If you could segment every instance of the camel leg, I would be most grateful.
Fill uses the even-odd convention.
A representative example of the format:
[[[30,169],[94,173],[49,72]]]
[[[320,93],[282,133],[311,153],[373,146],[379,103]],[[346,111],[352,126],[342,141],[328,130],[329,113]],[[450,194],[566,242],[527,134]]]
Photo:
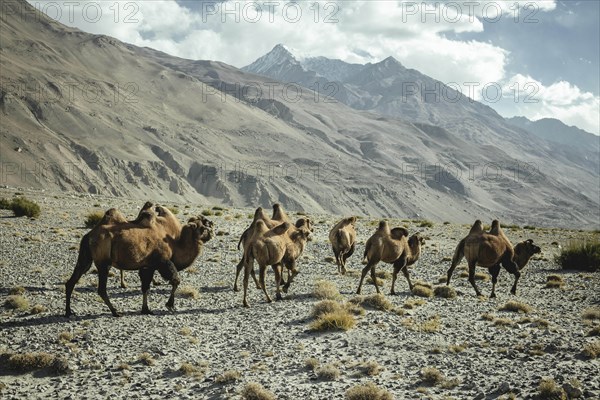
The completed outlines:
[[[336,250],[334,250],[334,254],[337,268],[337,272],[340,273],[341,273],[341,261],[340,252]]]
[[[521,275],[521,273],[516,263],[515,263],[511,260],[506,260],[502,262],[502,265],[507,271],[515,276],[515,279],[512,287],[510,293],[514,295],[516,295],[518,281]]]
[[[497,283],[497,279],[500,271],[500,264],[497,264],[489,268],[489,271],[492,277],[492,290],[490,296],[490,298],[496,298],[495,289]]]
[[[286,294],[287,293],[292,282],[294,277],[298,274],[298,270],[296,268],[296,261],[294,259],[283,261],[286,268],[288,277],[287,278],[287,282],[284,282],[282,277],[283,290]]]
[[[238,285],[238,281],[239,275],[244,266],[243,261],[243,257],[239,262],[236,267],[236,272],[234,284],[234,290],[235,292],[239,291]]]
[[[252,277],[256,287],[256,289],[262,289],[262,288],[258,279],[257,279],[255,271],[253,267],[252,267],[250,271]]]
[[[355,244],[352,244],[352,245],[349,250],[350,251],[345,252],[342,257],[342,275],[345,275],[347,271],[346,266],[346,260],[354,253],[355,249]]]
[[[402,271],[409,285],[409,290],[411,290],[412,292],[413,286],[413,285],[410,278],[409,270],[407,265],[405,265],[402,269]]]
[[[69,317],[73,314],[70,306],[72,294],[75,286],[83,274],[85,274],[91,267],[93,260],[89,244],[89,232],[81,240],[79,253],[76,265],[71,276],[65,285],[66,298],[65,317]]]
[[[143,297],[142,314],[153,315],[153,312],[149,309],[148,304],[148,293],[150,288],[150,284],[153,278],[154,271],[148,268],[143,268],[138,271],[141,281],[141,285]]]
[[[124,270],[120,270],[120,287],[123,288],[127,288],[127,287],[124,276]]]
[[[266,289],[265,279],[266,269],[266,264],[265,266],[261,265],[259,265],[259,278],[261,287],[266,297],[266,301],[270,303],[272,301]]]
[[[363,282],[364,279],[369,270],[377,264],[377,261],[373,261],[373,263],[370,259],[366,266],[362,269],[361,277],[359,283],[356,294],[360,294]]]
[[[244,270],[244,275],[243,284],[244,288],[243,299],[243,306],[245,307],[249,307],[249,305],[247,301],[247,291],[250,272],[250,270],[252,267],[252,263],[247,260],[245,261]]]
[[[281,263],[272,266],[274,273],[276,285],[276,298],[277,302],[282,300],[281,289],[281,281],[283,270],[282,272],[282,267]]]
[[[406,265],[406,258],[401,258],[397,260],[396,260],[393,265],[394,268],[390,295],[395,295],[395,283],[397,278],[398,272],[402,271],[407,280],[409,284],[409,289],[412,290],[412,284],[410,280],[410,278],[408,274],[408,269]]]
[[[98,272],[98,294],[109,308],[113,316],[120,317],[122,314],[118,313],[110,301],[107,292],[107,287],[108,275],[110,267],[110,264],[102,264],[97,266]]]
[[[377,284],[377,280],[375,270],[375,266],[374,264],[371,268],[370,272],[371,278],[375,287],[377,294],[381,293]]]
[[[172,287],[170,296],[166,304],[167,309],[172,312],[177,311],[174,304],[175,292],[181,281],[176,266],[170,260],[166,260],[161,263],[158,268],[159,272],[164,279],[169,281]]]
[[[475,290],[477,296],[481,296],[481,293],[476,284],[475,279],[475,272],[476,264],[474,261],[473,263],[469,262],[468,269],[469,267],[469,281]]]

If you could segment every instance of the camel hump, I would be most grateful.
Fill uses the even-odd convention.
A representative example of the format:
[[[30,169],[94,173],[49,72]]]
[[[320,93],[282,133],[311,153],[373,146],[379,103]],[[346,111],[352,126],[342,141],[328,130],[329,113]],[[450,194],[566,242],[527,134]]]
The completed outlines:
[[[153,207],[155,205],[150,201],[146,201],[141,210],[144,211],[149,209]]]
[[[156,216],[154,213],[147,211],[142,211],[139,215],[137,222],[140,226],[144,227],[149,228],[153,226],[156,220]]]
[[[258,207],[255,212],[253,220],[253,222],[260,220],[267,220],[268,218],[268,217],[265,213],[263,208],[262,207]]]
[[[398,228],[393,228],[390,233],[391,233],[391,237],[394,239],[399,240],[403,237],[407,237],[409,233],[407,229],[402,227],[396,227]]]
[[[109,208],[111,209],[107,210],[98,225],[103,225],[121,223],[127,222],[126,218],[125,218],[122,213],[115,208]]]
[[[498,220],[493,220],[491,226],[489,233],[494,235],[498,235],[501,233],[501,229],[500,224]]]
[[[382,233],[389,233],[390,231],[388,223],[386,220],[382,220],[379,224],[377,230]]]
[[[281,235],[287,232],[291,226],[291,224],[287,222],[283,222],[272,229],[272,232],[276,235]]]
[[[483,231],[483,226],[482,221],[478,219],[478,220],[475,221],[471,228],[469,232],[469,234],[478,233],[482,233]]]

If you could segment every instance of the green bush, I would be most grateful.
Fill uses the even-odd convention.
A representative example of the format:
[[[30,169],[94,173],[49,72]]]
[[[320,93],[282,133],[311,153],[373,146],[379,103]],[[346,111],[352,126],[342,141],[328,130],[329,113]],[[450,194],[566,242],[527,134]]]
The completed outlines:
[[[7,210],[11,209],[11,204],[13,203],[9,200],[5,198],[1,198],[0,201],[0,209],[4,209]]]
[[[40,215],[41,211],[40,206],[36,203],[24,197],[19,197],[12,200],[9,207],[17,217],[26,216],[32,218],[36,218]]]
[[[564,269],[572,269],[583,270],[593,272],[597,271],[600,267],[600,240],[597,238],[589,240],[582,240],[572,241],[562,249],[561,253],[555,257],[555,261]]]

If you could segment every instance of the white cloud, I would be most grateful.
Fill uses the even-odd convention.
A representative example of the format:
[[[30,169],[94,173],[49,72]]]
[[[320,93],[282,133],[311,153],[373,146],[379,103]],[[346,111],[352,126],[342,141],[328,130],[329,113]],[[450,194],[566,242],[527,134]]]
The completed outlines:
[[[576,86],[564,81],[559,81],[547,86],[531,77],[517,74],[506,81],[503,88],[504,96],[501,103],[496,106],[504,116],[508,117],[515,116],[525,116],[533,121],[543,118],[556,118],[569,125],[573,125],[596,134],[600,134],[600,97],[588,92],[583,91]]]

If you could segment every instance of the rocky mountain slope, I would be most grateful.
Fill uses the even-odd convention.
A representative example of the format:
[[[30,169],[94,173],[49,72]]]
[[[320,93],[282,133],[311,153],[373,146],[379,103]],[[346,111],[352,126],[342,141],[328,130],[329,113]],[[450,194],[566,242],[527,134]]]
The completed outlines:
[[[510,222],[544,225],[596,227],[598,216],[597,170],[591,171],[560,153],[548,142],[502,123],[501,117],[488,112],[483,118],[454,118],[434,126],[431,122],[394,118],[357,110],[300,86],[288,87],[269,78],[251,74],[219,62],[180,59],[154,50],[129,45],[109,37],[88,34],[62,25],[34,12],[25,1],[9,3],[26,11],[18,19],[2,15],[0,25],[2,82],[0,96],[0,160],[2,185],[44,188],[145,198],[243,206],[268,206],[277,200],[290,209],[383,216],[416,217],[463,222],[494,217]],[[461,114],[461,106],[438,115]],[[393,60],[387,60],[390,69],[400,69]]]

